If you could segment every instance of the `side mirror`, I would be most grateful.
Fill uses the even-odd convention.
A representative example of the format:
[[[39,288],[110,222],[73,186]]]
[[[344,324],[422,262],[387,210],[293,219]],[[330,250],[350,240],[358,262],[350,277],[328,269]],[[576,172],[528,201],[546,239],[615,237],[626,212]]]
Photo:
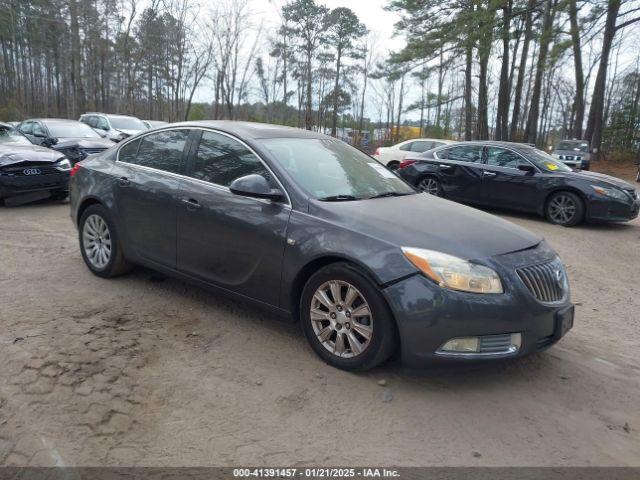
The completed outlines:
[[[263,176],[256,174],[246,175],[233,181],[229,187],[230,191],[235,194],[255,198],[259,198],[273,200],[280,200],[283,196],[283,192],[278,189],[272,189],[267,181]]]
[[[535,173],[535,169],[533,165],[527,164],[522,164],[518,166],[519,171],[520,170],[526,172],[530,174],[534,174]]]

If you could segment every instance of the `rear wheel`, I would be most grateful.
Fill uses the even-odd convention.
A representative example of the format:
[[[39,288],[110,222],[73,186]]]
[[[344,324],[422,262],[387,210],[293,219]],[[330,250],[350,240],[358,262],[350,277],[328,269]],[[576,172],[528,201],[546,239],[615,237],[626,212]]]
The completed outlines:
[[[584,205],[582,201],[576,194],[569,192],[556,192],[548,200],[546,206],[546,218],[552,223],[568,227],[575,226],[583,220],[584,214]]]
[[[393,318],[390,310],[381,294],[373,283],[351,266],[343,263],[337,263],[323,268],[314,274],[305,285],[300,302],[300,316],[304,332],[311,346],[320,357],[332,366],[345,370],[368,370],[388,359],[397,346],[397,335]]]
[[[387,167],[392,170],[396,170],[399,168],[400,162],[396,161],[392,161],[387,164]]]
[[[442,196],[442,188],[441,183],[436,177],[428,176],[423,178],[418,182],[417,187],[420,190],[435,196]]]
[[[79,226],[79,237],[81,253],[87,266],[95,275],[107,278],[116,276],[127,272],[133,267],[123,256],[115,226],[107,210],[101,205],[91,205],[83,212]]]

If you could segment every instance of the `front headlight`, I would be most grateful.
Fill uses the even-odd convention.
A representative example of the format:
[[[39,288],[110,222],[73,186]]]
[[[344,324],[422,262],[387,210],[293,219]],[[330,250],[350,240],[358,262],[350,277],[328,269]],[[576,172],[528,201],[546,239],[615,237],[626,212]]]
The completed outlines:
[[[442,287],[474,293],[487,293],[498,294],[504,291],[499,277],[495,271],[490,268],[472,263],[454,256],[435,251],[420,248],[402,247],[402,251],[407,259],[423,273]]]
[[[616,188],[607,188],[595,185],[591,185],[597,194],[619,200],[624,201],[629,200],[629,197],[622,191]]]
[[[71,169],[71,165],[70,161],[66,158],[64,158],[56,162],[55,166],[60,169],[63,170],[69,170]]]

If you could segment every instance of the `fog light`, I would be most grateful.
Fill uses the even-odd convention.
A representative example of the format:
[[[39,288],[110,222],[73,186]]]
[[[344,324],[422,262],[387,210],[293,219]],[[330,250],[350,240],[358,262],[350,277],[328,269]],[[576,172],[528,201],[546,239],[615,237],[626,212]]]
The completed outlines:
[[[469,352],[479,352],[479,337],[464,337],[462,338],[458,338],[452,339],[448,341],[442,346],[440,350],[446,352],[458,352],[462,353]]]

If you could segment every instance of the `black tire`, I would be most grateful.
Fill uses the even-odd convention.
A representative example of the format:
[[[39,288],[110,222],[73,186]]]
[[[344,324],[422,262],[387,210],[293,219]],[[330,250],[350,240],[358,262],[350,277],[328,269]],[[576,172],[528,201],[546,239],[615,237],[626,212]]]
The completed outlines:
[[[121,275],[130,271],[134,267],[124,257],[115,225],[107,209],[97,203],[88,207],[82,214],[79,224],[79,241],[81,253],[86,265],[95,275],[105,278],[109,278]],[[100,217],[106,224],[110,238],[111,246],[111,251],[108,262],[104,266],[100,267],[94,265],[87,255],[84,243],[84,234],[86,220],[93,216]]]
[[[396,170],[399,168],[400,162],[396,161],[392,161],[387,164],[387,166],[388,168],[395,171]]]
[[[313,350],[327,363],[339,369],[350,371],[363,371],[371,369],[388,359],[396,350],[398,343],[398,336],[393,316],[385,300],[375,284],[353,266],[346,263],[335,263],[322,268],[309,278],[303,290],[300,301],[299,312],[303,330]],[[367,344],[360,353],[349,358],[345,358],[329,351],[329,343],[321,341],[314,330],[314,325],[319,326],[320,322],[311,320],[311,311],[316,291],[331,281],[336,281],[346,283],[355,288],[360,296],[354,302],[363,300],[368,306],[371,315],[363,317],[363,323],[358,323],[359,327],[363,326],[370,327],[372,333]],[[350,316],[346,303],[342,315],[346,322],[342,332],[343,338],[349,345],[345,349],[346,355],[355,351],[350,335],[359,335],[358,329],[354,326],[349,326],[349,321],[355,324],[355,312],[361,307],[363,303],[352,303],[351,306],[358,305],[353,309],[354,315],[350,320],[345,317]],[[338,330],[334,330],[331,335],[335,334],[334,347],[338,344],[337,339]],[[350,286],[343,286],[344,301],[348,296],[346,292]]]
[[[563,191],[552,193],[548,199],[545,206],[545,215],[548,221],[551,223],[567,227],[572,227],[579,224],[584,219],[585,209],[582,199],[577,195],[571,192]],[[564,205],[565,211],[563,213],[561,205]]]
[[[441,181],[435,176],[428,175],[428,176],[423,177],[417,182],[416,186],[420,191],[441,197],[443,193]]]

